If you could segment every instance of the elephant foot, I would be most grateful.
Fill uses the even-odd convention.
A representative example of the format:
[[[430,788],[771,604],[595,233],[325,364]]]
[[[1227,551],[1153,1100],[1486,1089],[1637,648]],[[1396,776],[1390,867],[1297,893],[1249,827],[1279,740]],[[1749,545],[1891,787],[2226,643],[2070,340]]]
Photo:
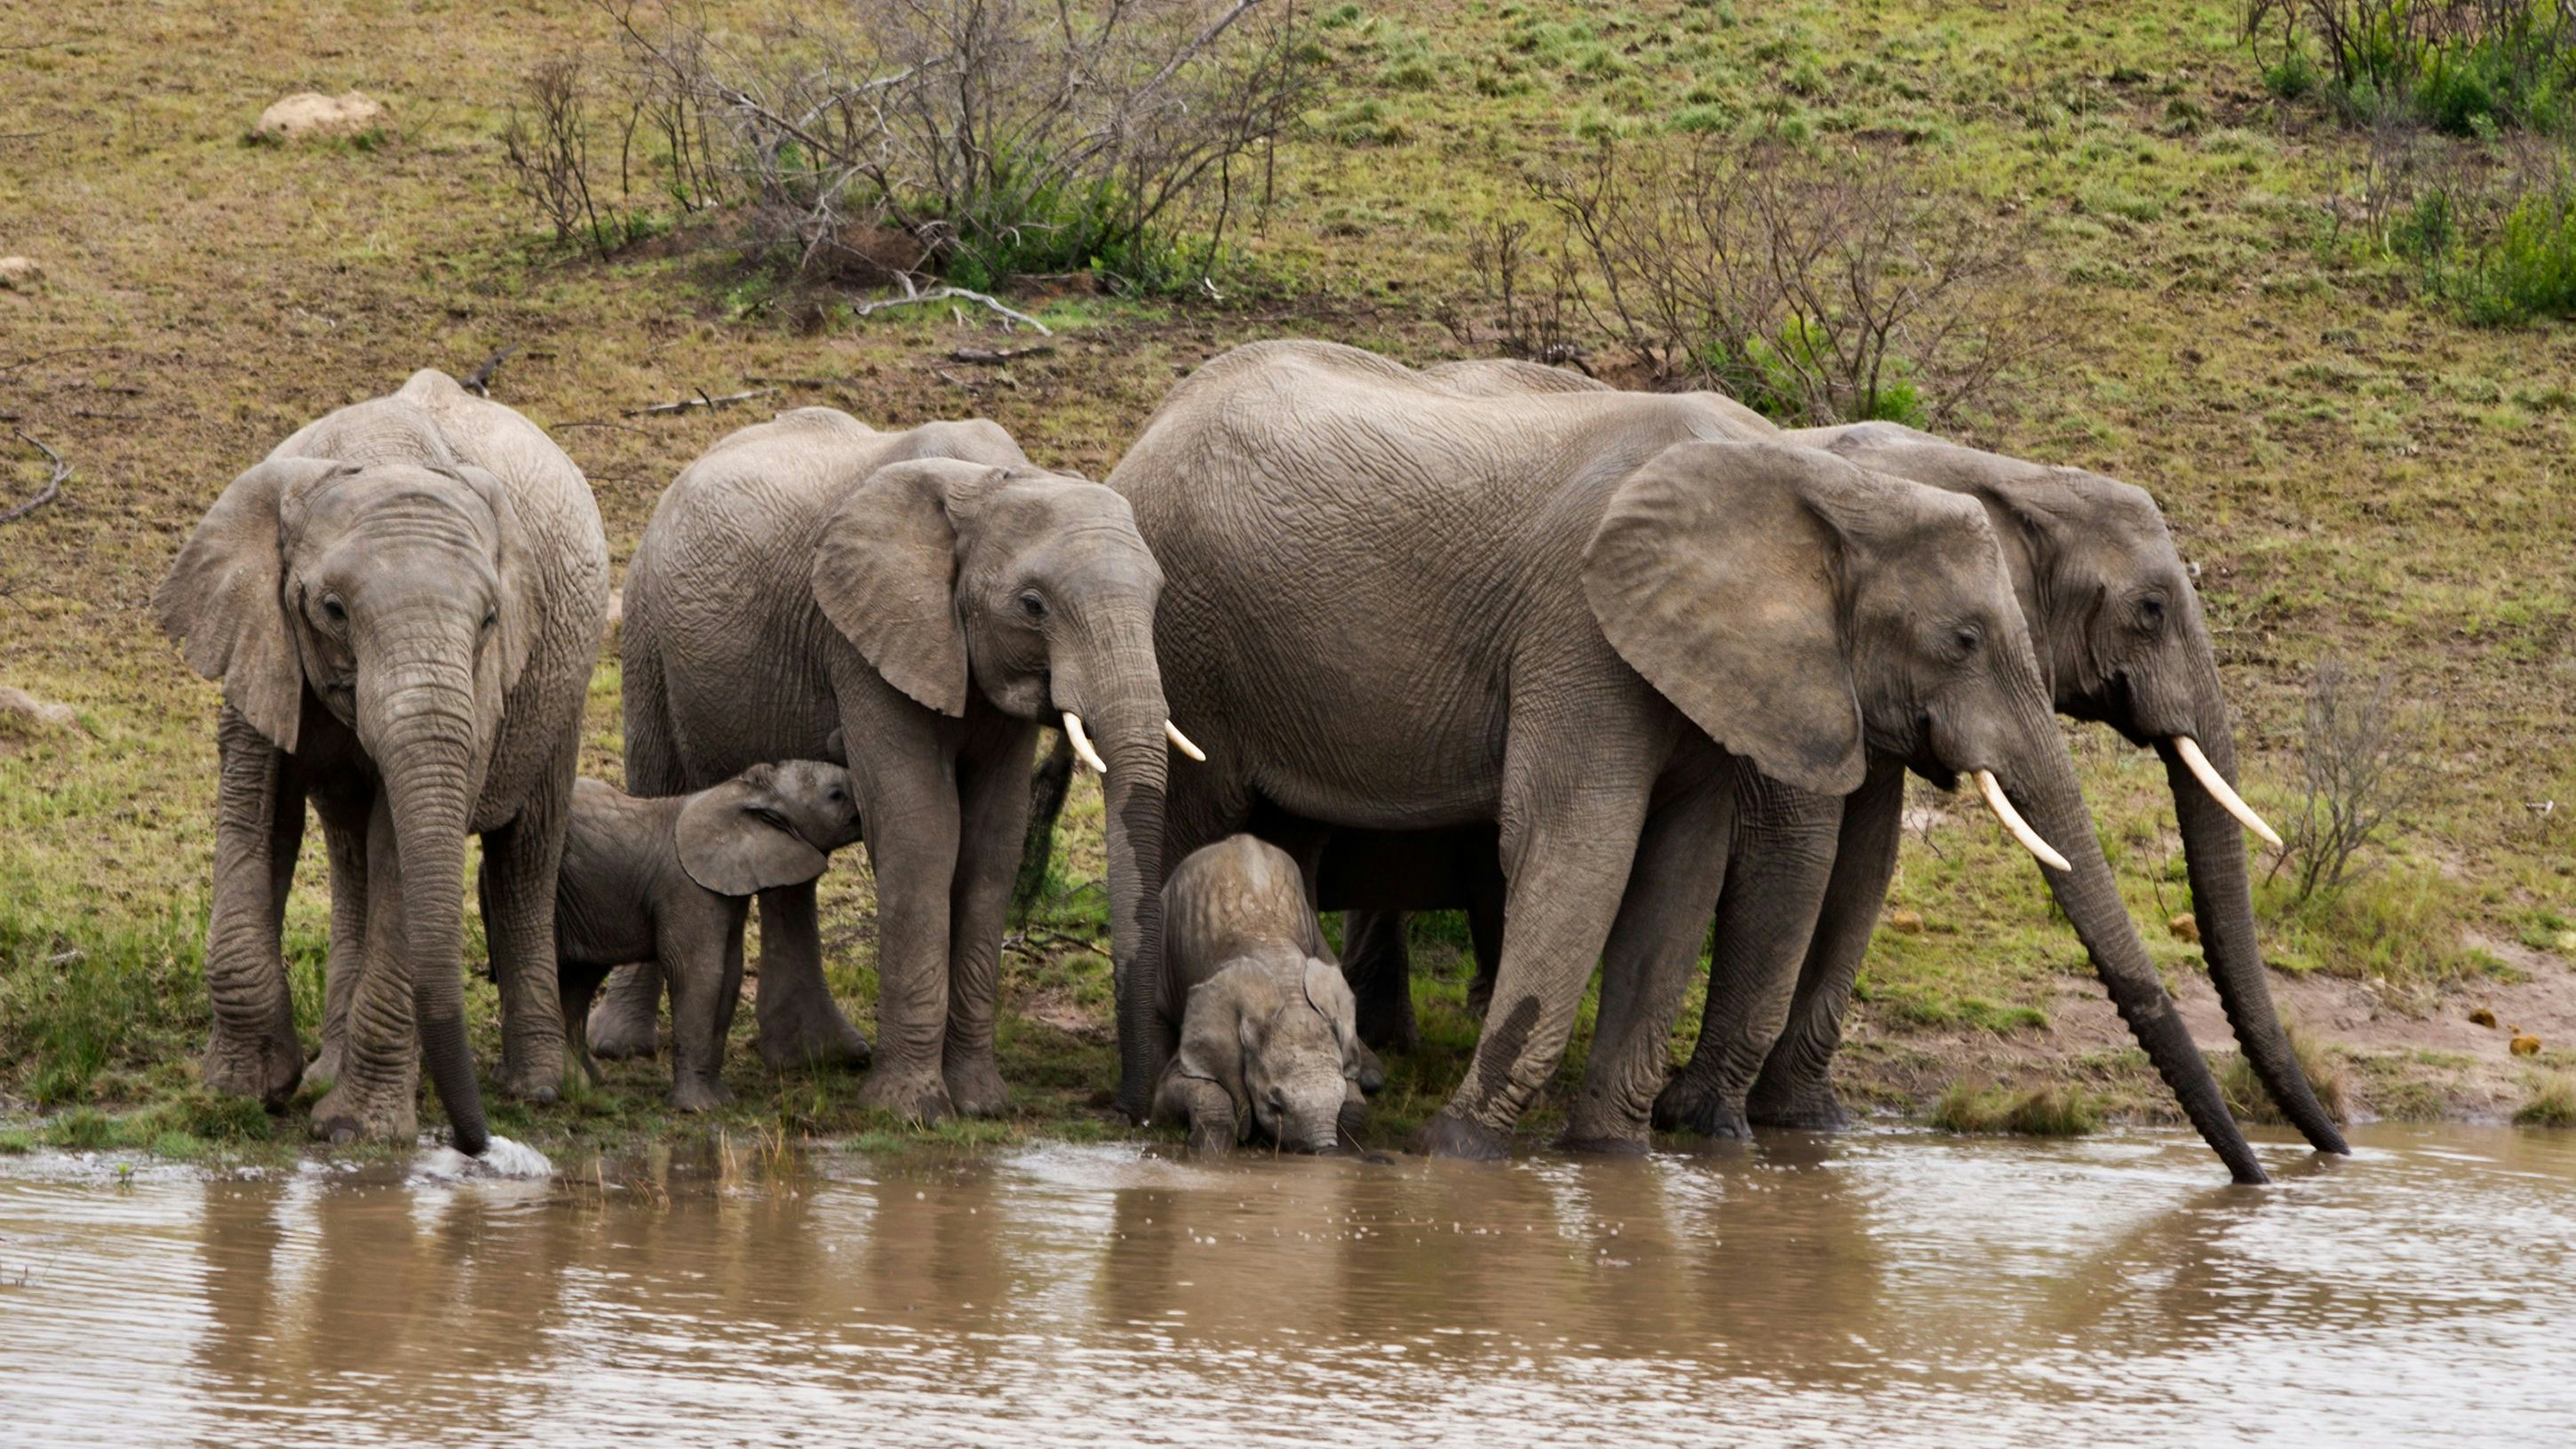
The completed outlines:
[[[658,1049],[658,1009],[638,1009],[614,992],[603,996],[590,1010],[586,1027],[590,1055],[603,1059],[628,1059],[651,1058]]]
[[[1654,1126],[1668,1130],[1691,1130],[1711,1138],[1749,1138],[1752,1134],[1742,1104],[1723,1091],[1706,1086],[1686,1074],[1671,1081],[1657,1097],[1651,1114]]]
[[[338,1084],[313,1105],[311,1120],[312,1137],[339,1146],[361,1141],[410,1142],[418,1137],[417,1107],[410,1093],[396,1094],[386,1099],[371,1101],[352,1084]]]
[[[667,1099],[668,1105],[678,1111],[696,1113],[714,1110],[730,1104],[734,1100],[732,1092],[720,1081],[685,1078],[675,1081]]]
[[[1641,1157],[1648,1155],[1651,1146],[1647,1140],[1635,1137],[1578,1135],[1570,1131],[1555,1144],[1558,1150],[1569,1154],[1592,1156]]]
[[[867,1039],[839,1013],[838,1009],[827,1003],[818,1010],[786,1012],[781,1019],[763,1021],[757,1042],[764,1062],[775,1071],[814,1067],[839,1067],[862,1071],[870,1066],[873,1053]]]
[[[935,1073],[882,1068],[871,1072],[857,1093],[860,1106],[885,1111],[916,1125],[930,1125],[956,1115],[956,1108],[941,1077]]]
[[[272,1110],[283,1108],[293,1096],[305,1070],[302,1050],[291,1034],[251,1038],[232,1035],[217,1026],[202,1063],[202,1081],[213,1092],[256,1099]]]
[[[1386,1080],[1386,1071],[1379,1057],[1363,1042],[1358,1053],[1358,1075],[1356,1083],[1364,1094],[1375,1095],[1384,1087]]]
[[[343,1051],[341,1045],[327,1040],[304,1070],[305,1081],[318,1081],[326,1084],[335,1083],[342,1071]]]
[[[497,1085],[499,1092],[506,1098],[531,1105],[551,1105],[559,1100],[563,1092],[565,1075],[565,1052],[559,1047],[551,1052],[531,1052],[526,1054],[527,1059],[516,1063],[505,1061]]]
[[[1854,1119],[1839,1101],[1828,1081],[1818,1080],[1795,1089],[1775,1094],[1757,1091],[1748,1105],[1746,1114],[1753,1123],[1766,1127],[1829,1132],[1847,1130]]]
[[[1504,1160],[1509,1154],[1509,1137],[1504,1133],[1444,1110],[1418,1128],[1408,1144],[1408,1150],[1418,1155],[1484,1161]]]
[[[1006,1115],[1010,1106],[1009,1090],[992,1055],[987,1051],[949,1058],[943,1069],[943,1077],[951,1104],[961,1116],[991,1118]]]

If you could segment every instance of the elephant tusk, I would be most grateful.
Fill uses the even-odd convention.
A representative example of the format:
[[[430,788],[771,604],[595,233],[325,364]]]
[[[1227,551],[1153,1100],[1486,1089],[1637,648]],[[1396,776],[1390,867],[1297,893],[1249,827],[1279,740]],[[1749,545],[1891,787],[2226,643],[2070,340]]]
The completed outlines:
[[[2209,760],[2195,739],[2187,735],[2172,736],[2176,753],[2207,792],[2225,809],[2262,840],[2276,849],[2284,848],[2282,838],[2241,797],[2224,779]]]
[[[1167,719],[1162,727],[1171,743],[1193,761],[1204,763],[1207,759],[1205,752],[1186,736],[1175,723]]]
[[[1974,778],[1985,801],[2008,832],[2045,865],[2061,871],[2072,871],[2071,863],[2034,830],[2010,803],[1997,779],[1991,771],[1981,769],[1974,773]]]
[[[1081,719],[1073,712],[1067,709],[1062,716],[1066,731],[1078,758],[1096,772],[1106,777],[1106,765],[1085,732]]]

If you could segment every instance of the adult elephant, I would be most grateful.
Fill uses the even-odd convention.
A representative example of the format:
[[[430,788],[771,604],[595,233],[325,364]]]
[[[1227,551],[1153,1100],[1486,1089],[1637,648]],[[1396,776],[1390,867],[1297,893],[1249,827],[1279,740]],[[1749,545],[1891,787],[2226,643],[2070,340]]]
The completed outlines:
[[[1900,425],[1878,422],[1790,433],[1792,439],[1874,470],[1974,498],[1994,524],[2057,711],[2078,720],[2102,722],[2163,759],[2185,849],[2194,912],[2212,979],[2240,1045],[2275,1102],[2318,1150],[2349,1151],[2306,1080],[2272,1003],[2251,907],[2243,827],[2278,841],[2237,795],[2231,719],[2199,599],[2161,513],[2145,490],[2081,469],[2050,467],[1954,444]],[[1833,867],[1809,936],[1792,917],[1720,909],[1707,1009],[1693,1056],[1657,1100],[1658,1121],[1728,1135],[1750,1122],[1807,1128],[1839,1126],[1847,1119],[1827,1080],[1851,991],[1894,867],[1901,809],[1901,776],[1884,772],[1847,800],[1802,799],[1775,789],[1772,812],[1812,845],[1830,831]],[[1739,869],[1756,880],[1779,873],[1771,861],[1739,860]]]
[[[1059,721],[1105,782],[1114,952],[1123,961],[1159,933],[1160,840],[1170,727],[1154,650],[1155,610],[1163,579],[1122,497],[1098,483],[1040,469],[992,422],[939,422],[887,434],[831,408],[804,408],[727,436],[681,473],[660,501],[629,569],[622,626],[628,789],[647,796],[704,789],[762,761],[811,757],[847,761],[876,878],[880,1030],[862,1100],[915,1119],[998,1114],[1008,1103],[993,1048],[1000,940],[1027,819],[1029,772],[1040,723]],[[771,1064],[868,1061],[871,1049],[833,1003],[823,978],[814,884],[761,891],[760,1051]],[[593,1048],[652,1040],[658,978],[629,968],[591,1020]]]
[[[424,1060],[464,1153],[480,1155],[487,1133],[463,1021],[461,961],[465,834],[480,833],[491,891],[486,933],[503,1003],[503,1090],[531,1100],[551,1100],[565,1065],[552,942],[555,889],[587,686],[605,619],[608,561],[598,512],[582,474],[542,432],[510,409],[466,394],[451,377],[425,369],[394,394],[341,409],[299,431],[223,490],[155,595],[155,613],[196,670],[222,681],[215,884],[205,965],[214,1013],[203,1078],[210,1087],[283,1106],[305,1072],[280,945],[282,916],[310,800],[324,825],[331,873],[332,924],[320,1073],[334,1082],[312,1111],[318,1136],[407,1139],[416,1132],[417,1077]]]
[[[1211,722],[1211,765],[1174,782],[1168,844],[1179,854],[1242,826],[1263,808],[1329,827],[1405,831],[1495,823],[1510,919],[1491,1008],[1467,1079],[1414,1143],[1430,1153],[1493,1157],[1560,1057],[1594,961],[1606,962],[1597,1041],[1567,1127],[1575,1144],[1638,1145],[1664,1072],[1663,1039],[1724,873],[1736,778],[1745,768],[1829,796],[1859,787],[1872,752],[1939,776],[1974,772],[1998,813],[2052,868],[2048,879],[2150,1056],[2240,1179],[2261,1176],[2121,908],[2038,677],[1991,525],[1971,502],[1778,441],[1770,426],[1724,398],[1495,387],[1491,369],[1457,385],[1348,347],[1287,341],[1237,348],[1175,388],[1111,477],[1173,580],[1157,640],[1175,702]],[[1121,1105],[1140,1116],[1169,1046],[1152,1013],[1162,965],[1150,940],[1120,979]]]

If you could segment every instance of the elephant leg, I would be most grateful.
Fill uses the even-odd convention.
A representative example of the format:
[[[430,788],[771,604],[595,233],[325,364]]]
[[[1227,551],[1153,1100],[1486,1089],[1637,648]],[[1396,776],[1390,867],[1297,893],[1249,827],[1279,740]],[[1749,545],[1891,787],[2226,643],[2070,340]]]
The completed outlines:
[[[1490,1006],[1503,951],[1505,904],[1505,884],[1500,870],[1478,862],[1472,868],[1473,883],[1466,915],[1476,965],[1466,993],[1470,1012],[1481,1021]]]
[[[604,1077],[590,1051],[587,1039],[587,1016],[601,977],[588,968],[560,967],[559,992],[569,1054],[594,1090],[604,1085]]]
[[[1747,1137],[1744,1098],[1764,1058],[1780,1035],[1836,859],[1836,840],[1845,801],[1795,789],[1746,770],[1737,784],[1737,823],[1725,891],[1716,906],[1709,982],[1698,1036],[1690,1059],[1655,1101],[1655,1121],[1666,1128],[1686,1127],[1712,1137]]]
[[[1026,727],[1009,746],[961,771],[959,857],[953,894],[946,1032],[942,1050],[942,1075],[954,1109],[966,1116],[997,1117],[1009,1109],[1009,1094],[997,1062],[995,1044],[1001,945],[1030,816],[1029,780],[1037,730]]]
[[[1621,906],[1604,951],[1602,984],[1592,1047],[1561,1145],[1571,1150],[1643,1153],[1649,1139],[1649,1112],[1669,1070],[1672,1027],[1728,869],[1728,845],[1735,818],[1734,769],[1721,765],[1657,803],[1642,833]]]
[[[882,786],[861,802],[863,820],[888,823],[884,831],[871,830],[867,841],[877,884],[880,988],[876,1063],[861,1090],[861,1103],[916,1121],[935,1121],[955,1113],[942,1070],[949,1025],[952,906],[961,828],[957,796],[936,782],[926,787],[902,780]],[[769,1004],[766,955],[760,1003]]]
[[[588,1014],[586,1030],[590,1051],[597,1057],[608,1059],[650,1058],[658,1049],[658,1025],[665,978],[657,961],[621,965],[611,973]]]
[[[272,1108],[284,1107],[301,1079],[304,1063],[282,951],[283,907],[301,837],[305,802],[293,761],[227,705],[218,725],[219,767],[215,872],[205,960],[213,1023],[203,1066],[203,1081],[214,1091],[256,1098]]]
[[[371,808],[367,836],[368,911],[358,979],[352,987],[340,1076],[312,1110],[315,1135],[336,1143],[362,1138],[406,1143],[418,1134],[417,1104],[420,1063],[414,987],[405,968],[406,927],[405,888],[395,826],[388,800],[380,792]]]
[[[329,951],[326,965],[321,1049],[307,1070],[308,1077],[326,1081],[335,1080],[341,1071],[350,998],[363,968],[368,904],[366,860],[367,826],[374,792],[367,786],[314,790],[312,798],[323,827],[330,876],[331,910]]]
[[[673,1076],[668,1101],[677,1110],[697,1112],[725,1105],[733,1099],[722,1080],[722,1065],[730,1012],[725,999],[738,990],[741,975],[743,926],[748,913],[744,902],[730,897],[719,902],[702,902],[685,911],[670,912],[659,924],[657,951],[660,968],[671,988],[673,1031]]]
[[[516,821],[484,835],[485,935],[500,1000],[503,1050],[500,1089],[507,1095],[529,1103],[553,1103],[561,1093],[568,1062],[555,950],[556,888],[568,815],[571,775],[568,759],[565,769],[527,802]]]
[[[1420,1043],[1410,987],[1410,967],[1406,936],[1408,917],[1400,911],[1352,910],[1344,913],[1342,968],[1355,997],[1357,1028],[1362,1041],[1372,1049],[1413,1052]]]
[[[1830,1130],[1847,1125],[1850,1119],[1830,1087],[1829,1071],[1855,982],[1895,870],[1902,833],[1903,771],[1887,766],[1875,772],[1846,807],[1835,868],[1801,974],[1786,1029],[1767,1055],[1749,1098],[1747,1111],[1751,1121],[1767,1126]]]
[[[870,1045],[833,1002],[823,971],[816,884],[810,881],[760,892],[758,899],[762,928],[759,986],[755,999],[759,1049],[764,1061],[776,1071],[802,1067],[866,1067],[871,1059]]]
[[[1496,992],[1467,1075],[1443,1110],[1414,1135],[1413,1149],[1434,1155],[1495,1158],[1507,1155],[1510,1133],[1528,1104],[1553,1076],[1568,1042],[1586,984],[1616,916],[1644,821],[1654,761],[1622,757],[1617,744],[1643,745],[1655,732],[1643,723],[1611,719],[1581,740],[1538,740],[1517,735],[1509,745],[1502,805],[1502,846],[1511,928],[1506,938]]]

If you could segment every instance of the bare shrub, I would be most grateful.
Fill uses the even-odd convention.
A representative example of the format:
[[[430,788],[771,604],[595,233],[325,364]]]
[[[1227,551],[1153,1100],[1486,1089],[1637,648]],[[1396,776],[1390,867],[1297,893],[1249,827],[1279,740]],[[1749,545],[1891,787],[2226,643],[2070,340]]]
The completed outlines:
[[[1270,148],[1309,94],[1293,0],[1059,0],[853,0],[791,17],[755,38],[719,37],[697,13],[672,3],[610,6],[640,73],[715,133],[686,150],[692,164],[706,163],[749,221],[755,246],[786,257],[797,271],[904,281],[929,271],[973,287],[1020,275],[1093,269],[1127,285],[1163,289],[1204,278],[1258,164],[1266,197]]]
[[[1585,260],[1590,308],[1599,327],[1634,350],[1662,385],[1716,387],[1778,420],[1815,425],[1882,417],[1935,427],[1988,397],[2008,369],[2032,359],[2047,341],[2038,300],[2010,248],[1962,204],[1916,188],[1906,168],[1884,155],[1820,154],[1775,141],[1728,139],[1681,146],[1605,144],[1584,164],[1539,178],[1533,188],[1561,221],[1569,248]]]
[[[1581,349],[1577,339],[1583,310],[1578,262],[1563,245],[1551,247],[1536,238],[1537,227],[1525,220],[1493,217],[1470,227],[1465,245],[1467,275],[1473,299],[1491,314],[1495,333],[1491,345],[1504,355],[1552,364],[1580,363]],[[1453,307],[1442,318],[1460,342],[1472,348],[1485,346],[1473,319]]]
[[[2414,737],[2414,724],[2396,704],[2394,676],[2361,681],[2338,659],[2319,664],[2308,691],[2303,728],[2304,793],[2287,835],[2280,861],[2295,864],[2297,901],[2338,890],[2345,882],[2355,855],[2371,842],[2390,817],[2419,796],[2429,774]]]

